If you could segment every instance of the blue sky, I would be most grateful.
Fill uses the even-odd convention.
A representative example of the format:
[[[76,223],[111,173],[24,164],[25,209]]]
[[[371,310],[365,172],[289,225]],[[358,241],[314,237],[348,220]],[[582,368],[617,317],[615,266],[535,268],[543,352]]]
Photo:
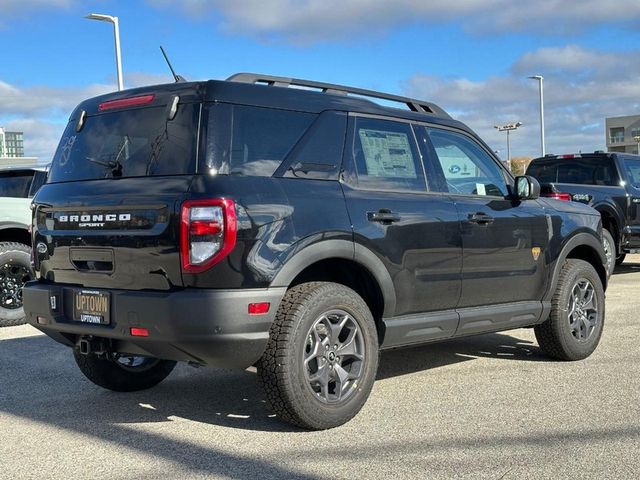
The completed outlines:
[[[174,0],[121,1],[29,0],[0,0],[0,43],[6,54],[0,72],[0,126],[25,132],[25,153],[49,161],[70,110],[83,98],[114,90],[115,78],[112,26],[82,18],[91,11],[119,16],[126,87],[170,81],[171,77],[157,46],[164,45],[178,73],[190,80],[226,77],[238,71],[253,71],[333,82],[415,96],[437,103],[478,132],[492,147],[505,155],[504,134],[497,133],[492,125],[520,120],[525,125],[512,135],[512,156],[536,156],[539,152],[538,101],[537,83],[526,76],[539,73],[545,77],[545,95],[547,151],[558,153],[604,149],[604,117],[640,113],[640,49],[640,2],[636,0],[603,1],[583,0],[541,0],[524,3],[501,0],[320,0]]]

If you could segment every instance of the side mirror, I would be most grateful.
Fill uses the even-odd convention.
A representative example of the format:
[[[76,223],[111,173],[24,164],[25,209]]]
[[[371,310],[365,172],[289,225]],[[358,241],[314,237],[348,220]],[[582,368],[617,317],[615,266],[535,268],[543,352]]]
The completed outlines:
[[[516,177],[515,182],[516,197],[520,200],[533,200],[539,198],[540,194],[540,185],[538,181],[534,178],[527,175]]]

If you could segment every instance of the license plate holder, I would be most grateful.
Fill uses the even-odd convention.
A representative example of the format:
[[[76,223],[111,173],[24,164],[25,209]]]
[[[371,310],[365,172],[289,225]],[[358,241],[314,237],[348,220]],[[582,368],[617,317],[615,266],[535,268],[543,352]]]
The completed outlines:
[[[110,296],[108,292],[102,292],[91,290],[78,290],[74,292],[73,313],[73,319],[79,322],[91,324],[104,325],[110,324]]]

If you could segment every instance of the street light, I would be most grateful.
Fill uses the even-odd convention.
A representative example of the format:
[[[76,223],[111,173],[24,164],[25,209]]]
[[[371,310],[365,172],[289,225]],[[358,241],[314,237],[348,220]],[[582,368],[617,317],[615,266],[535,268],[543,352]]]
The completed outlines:
[[[118,90],[124,90],[123,83],[122,70],[121,59],[118,17],[109,15],[91,13],[84,18],[95,20],[103,21],[108,22],[113,24],[114,28],[115,47],[116,63]]]
[[[539,82],[539,93],[540,115],[540,127],[541,149],[541,156],[545,157],[545,148],[544,125],[544,111],[543,88],[543,83],[544,77],[540,75],[534,75],[527,78],[538,80]]]
[[[511,130],[515,130],[522,125],[522,122],[518,122],[509,124],[501,125],[497,125],[493,126],[499,131],[506,131],[507,147],[507,154],[508,160],[507,158],[508,166],[509,170],[511,170],[511,164],[510,141],[510,137],[509,135]]]
[[[636,153],[640,155],[640,135],[636,135],[633,137],[637,144],[637,151]]]

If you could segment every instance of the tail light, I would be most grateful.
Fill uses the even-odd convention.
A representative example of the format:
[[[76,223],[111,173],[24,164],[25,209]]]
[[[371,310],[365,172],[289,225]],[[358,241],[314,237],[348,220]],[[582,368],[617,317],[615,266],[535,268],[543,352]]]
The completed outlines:
[[[545,193],[540,195],[543,197],[557,199],[557,200],[570,201],[572,200],[571,195],[568,193],[564,193],[554,192],[552,193]]]
[[[230,253],[235,246],[236,240],[237,223],[234,202],[229,199],[214,199],[210,200],[192,200],[183,202],[181,217],[181,245],[180,249],[182,268],[185,273],[198,273],[208,269],[217,263]]]

